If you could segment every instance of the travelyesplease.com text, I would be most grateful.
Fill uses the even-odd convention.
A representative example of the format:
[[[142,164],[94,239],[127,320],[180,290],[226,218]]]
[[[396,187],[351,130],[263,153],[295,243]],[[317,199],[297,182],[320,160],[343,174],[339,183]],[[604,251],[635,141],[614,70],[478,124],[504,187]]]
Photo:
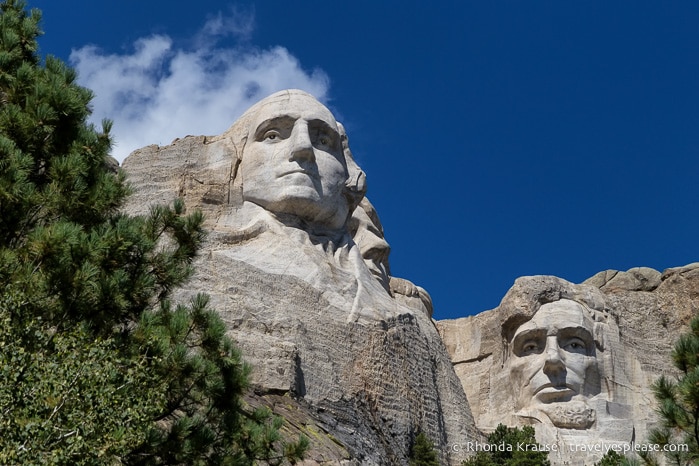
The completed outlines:
[[[593,452],[606,454],[611,451],[622,454],[627,454],[633,452],[685,452],[689,451],[688,445],[684,444],[672,444],[664,445],[645,443],[591,443],[569,444],[562,445],[556,444],[531,444],[523,442],[514,444],[504,443],[495,443],[468,442],[460,444],[453,444],[451,448],[454,453],[468,455],[479,452],[530,451],[553,452],[563,451],[580,452]]]

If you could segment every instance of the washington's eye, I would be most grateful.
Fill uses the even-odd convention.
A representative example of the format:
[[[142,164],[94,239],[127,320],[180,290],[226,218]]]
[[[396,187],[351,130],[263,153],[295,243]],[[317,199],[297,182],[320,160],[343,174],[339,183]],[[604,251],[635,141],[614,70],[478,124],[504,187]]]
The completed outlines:
[[[319,145],[327,147],[331,145],[332,144],[332,140],[330,136],[326,133],[320,131],[317,135],[316,140]]]
[[[276,130],[269,130],[265,132],[263,136],[263,140],[275,140],[279,138],[280,137],[280,133]]]

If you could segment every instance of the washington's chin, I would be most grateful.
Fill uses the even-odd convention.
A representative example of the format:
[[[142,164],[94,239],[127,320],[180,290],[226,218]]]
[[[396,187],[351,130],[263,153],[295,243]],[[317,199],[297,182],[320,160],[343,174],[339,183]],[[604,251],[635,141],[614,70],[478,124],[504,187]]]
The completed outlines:
[[[343,199],[338,199],[322,197],[315,189],[303,186],[294,186],[286,189],[281,193],[277,194],[274,199],[250,196],[244,197],[245,201],[253,203],[274,214],[295,217],[303,221],[334,229],[342,227],[347,215],[347,208]]]
[[[320,199],[321,184],[312,177],[304,173],[298,172],[292,172],[276,179],[274,185],[268,188],[268,192],[274,193],[275,197],[291,197],[306,198],[317,201]]]

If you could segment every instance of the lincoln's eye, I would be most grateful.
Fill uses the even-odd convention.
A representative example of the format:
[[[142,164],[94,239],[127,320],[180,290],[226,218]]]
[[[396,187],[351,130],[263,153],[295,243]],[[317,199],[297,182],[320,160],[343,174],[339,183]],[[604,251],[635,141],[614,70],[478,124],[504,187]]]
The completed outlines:
[[[586,353],[587,349],[587,345],[582,339],[578,338],[570,338],[561,345],[566,351],[574,353]]]
[[[522,348],[522,353],[525,354],[529,354],[533,353],[537,351],[539,347],[537,343],[533,341],[529,341],[524,344]]]

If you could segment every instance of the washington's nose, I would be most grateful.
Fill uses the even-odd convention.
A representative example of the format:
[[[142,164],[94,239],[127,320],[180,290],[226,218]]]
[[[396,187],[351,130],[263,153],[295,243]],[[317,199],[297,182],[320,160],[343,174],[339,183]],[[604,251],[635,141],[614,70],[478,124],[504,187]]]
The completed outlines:
[[[297,120],[293,128],[291,136],[291,144],[292,142],[290,160],[300,161],[301,160],[307,160],[314,161],[314,153],[307,123],[302,120]]]
[[[549,337],[547,340],[545,355],[544,372],[548,374],[555,374],[565,370],[565,366],[561,358],[560,349],[556,337]]]

